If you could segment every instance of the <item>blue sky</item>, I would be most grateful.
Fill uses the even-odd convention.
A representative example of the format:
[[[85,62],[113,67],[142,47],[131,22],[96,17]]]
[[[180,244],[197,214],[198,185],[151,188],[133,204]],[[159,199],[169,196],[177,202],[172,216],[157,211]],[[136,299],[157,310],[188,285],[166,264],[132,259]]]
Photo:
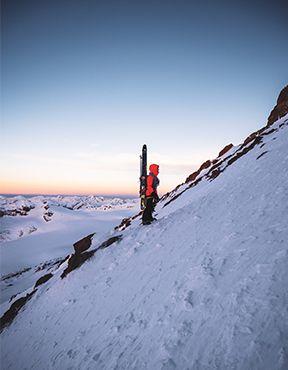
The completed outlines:
[[[239,143],[252,131],[264,125],[281,89],[287,82],[288,51],[286,47],[288,39],[287,21],[285,17],[287,6],[284,1],[136,1],[99,1],[77,0],[25,1],[7,0],[3,2],[2,75],[3,82],[2,97],[3,115],[2,130],[2,171],[4,180],[2,192],[35,193],[136,193],[138,189],[138,155],[143,143],[148,144],[148,161],[160,163],[161,188],[163,192],[183,181],[202,161],[216,156],[220,149],[229,142]]]

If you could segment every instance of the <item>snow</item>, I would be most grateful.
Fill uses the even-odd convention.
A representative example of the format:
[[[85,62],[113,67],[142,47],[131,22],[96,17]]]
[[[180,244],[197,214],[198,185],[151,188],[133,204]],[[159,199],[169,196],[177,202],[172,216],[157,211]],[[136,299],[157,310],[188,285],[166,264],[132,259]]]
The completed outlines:
[[[22,196],[6,197],[1,196],[0,199],[0,212],[4,212],[4,217],[1,219],[0,242],[11,241],[30,234],[33,232],[44,232],[52,229],[51,223],[57,228],[61,228],[59,221],[64,222],[72,219],[75,220],[85,217],[94,217],[94,215],[89,215],[88,211],[98,211],[123,210],[125,215],[127,209],[135,209],[139,203],[138,199],[125,199],[94,196],[37,196],[26,198]],[[61,214],[62,219],[55,218],[54,213]],[[74,212],[68,212],[67,209],[70,210],[78,211],[78,214]],[[45,224],[53,219],[49,225]],[[66,215],[67,220],[62,218]],[[52,212],[52,215],[47,214]]]
[[[1,303],[7,301],[11,296],[28,288],[37,280],[35,272],[39,264],[64,257],[72,252],[74,243],[88,234],[95,233],[95,241],[119,224],[122,219],[132,215],[139,207],[139,199],[128,199],[89,197],[36,197],[26,198],[19,196],[8,198],[1,197],[2,211],[13,210],[20,210],[24,207],[34,207],[24,216],[5,216],[1,218],[2,237],[7,234],[6,240],[0,244],[1,256]],[[13,273],[20,272],[28,268],[34,269],[16,278],[3,280],[3,276]],[[42,216],[47,212],[43,205],[49,206],[48,212],[52,212],[51,220],[46,222]],[[78,210],[73,209],[74,204],[79,203],[80,198],[85,206]]]
[[[1,244],[1,254],[3,259],[2,274],[18,271],[28,266],[32,266],[53,258],[57,258],[69,254],[73,243],[86,235],[94,232],[100,236],[104,233],[109,231],[120,222],[122,218],[128,216],[135,212],[135,208],[126,210],[102,211],[91,212],[83,211],[72,211],[65,209],[56,210],[56,208],[51,207],[53,214],[53,221],[45,223],[32,211],[30,217],[26,216],[28,221],[37,228],[37,232],[22,237],[12,241],[5,242]],[[22,216],[17,216],[18,219]]]
[[[288,259],[288,114],[272,126],[278,130],[264,137],[264,147],[258,145],[227,168],[214,181],[204,180],[164,207],[166,199],[157,206],[158,221],[148,226],[141,226],[139,217],[125,230],[114,234],[123,234],[122,240],[106,249],[97,251],[94,257],[64,279],[59,279],[64,266],[60,267],[49,282],[41,287],[2,335],[2,350],[5,369],[35,368],[40,369],[205,369],[280,369],[288,369],[288,277],[287,273]],[[110,232],[93,241],[92,249],[108,236]],[[264,151],[268,152],[259,158]]]

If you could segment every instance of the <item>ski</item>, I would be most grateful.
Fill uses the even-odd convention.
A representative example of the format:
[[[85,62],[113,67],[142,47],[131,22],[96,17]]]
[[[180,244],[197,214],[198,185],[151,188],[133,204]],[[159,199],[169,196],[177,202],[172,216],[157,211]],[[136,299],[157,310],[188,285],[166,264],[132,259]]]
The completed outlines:
[[[142,211],[145,207],[146,189],[147,167],[147,146],[144,144],[142,148],[142,153],[140,156],[140,188],[139,192],[140,198],[140,205]]]

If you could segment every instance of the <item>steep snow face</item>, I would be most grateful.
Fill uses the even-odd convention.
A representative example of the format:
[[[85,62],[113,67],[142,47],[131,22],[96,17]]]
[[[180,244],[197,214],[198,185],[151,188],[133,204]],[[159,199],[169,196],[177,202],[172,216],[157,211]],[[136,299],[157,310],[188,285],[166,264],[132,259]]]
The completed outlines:
[[[61,268],[48,283],[36,292],[12,324],[2,334],[2,360],[7,369],[37,368],[50,369],[210,369],[287,369],[288,363],[288,276],[287,272],[288,260],[288,115],[272,125],[276,130],[263,137],[262,142],[226,168],[212,181],[208,178],[183,192],[188,185],[183,185],[178,197],[163,207],[164,201],[157,207],[158,221],[148,226],[141,226],[139,218],[135,219],[129,227],[122,231],[123,237],[120,242],[96,253],[93,258],[61,280]],[[92,247],[99,242],[95,240]]]

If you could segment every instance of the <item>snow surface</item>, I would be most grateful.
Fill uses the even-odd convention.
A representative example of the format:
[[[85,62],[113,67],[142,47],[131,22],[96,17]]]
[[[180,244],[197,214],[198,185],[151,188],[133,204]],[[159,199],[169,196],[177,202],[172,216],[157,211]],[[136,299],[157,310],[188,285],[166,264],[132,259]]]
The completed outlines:
[[[149,226],[141,226],[139,217],[126,230],[114,234],[123,234],[122,240],[108,248],[97,252],[94,257],[63,279],[59,278],[65,266],[60,267],[49,282],[41,287],[2,335],[4,369],[11,369],[230,369],[283,370],[288,368],[288,195],[287,191],[288,173],[288,115],[272,125],[279,130],[264,137],[264,147],[259,145],[232,164],[213,181],[203,181],[188,190],[164,208],[163,201],[157,206],[158,221]],[[99,243],[99,239],[92,242],[95,248]],[[258,158],[264,151],[268,153]]]
[[[8,239],[0,244],[1,262],[1,296],[0,303],[7,301],[12,295],[21,292],[34,284],[39,274],[34,275],[39,265],[52,260],[58,259],[72,253],[74,242],[84,237],[88,234],[95,233],[96,241],[112,229],[125,217],[129,217],[139,209],[139,199],[127,199],[79,196],[67,197],[60,196],[56,197],[46,197],[42,196],[27,198],[18,196],[16,197],[1,197],[1,211],[21,210],[25,207],[34,207],[24,216],[5,216],[0,218],[2,235],[6,235]],[[28,271],[12,279],[4,279],[9,274],[23,271],[30,267],[33,271]],[[49,221],[45,221],[43,217],[48,211],[52,213]],[[84,204],[80,209],[75,208],[75,204]]]
[[[17,239],[21,237],[26,236],[32,233],[46,232],[47,230],[52,231],[52,223],[56,229],[62,228],[63,222],[71,220],[78,220],[82,218],[92,218],[96,215],[92,211],[126,210],[137,207],[139,202],[138,199],[128,199],[114,198],[95,196],[60,196],[36,196],[26,197],[22,196],[8,197],[0,196],[0,212],[4,212],[4,217],[0,218],[1,222],[0,235],[0,243]],[[54,216],[55,211],[61,214],[62,220]],[[47,222],[54,220],[48,226]],[[73,210],[78,212],[69,212],[69,210]],[[20,215],[21,211],[25,215]],[[28,209],[25,213],[25,208]],[[92,212],[90,215],[88,211]],[[104,216],[105,220],[108,218]]]

